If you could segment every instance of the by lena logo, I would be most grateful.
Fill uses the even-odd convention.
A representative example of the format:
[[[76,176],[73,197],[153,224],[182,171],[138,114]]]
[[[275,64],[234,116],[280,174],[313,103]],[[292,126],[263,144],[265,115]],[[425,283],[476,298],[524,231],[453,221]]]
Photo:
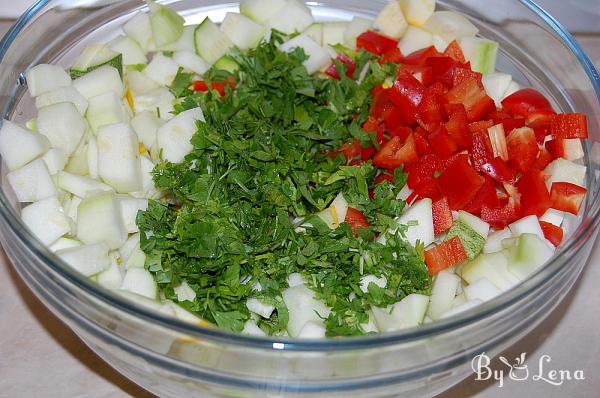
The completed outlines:
[[[568,381],[574,380],[579,381],[585,380],[585,376],[583,370],[574,370],[554,369],[551,365],[552,358],[548,355],[542,355],[539,359],[536,372],[525,363],[527,353],[523,353],[512,363],[503,356],[497,358],[509,369],[494,369],[490,368],[491,360],[485,353],[481,353],[473,358],[471,363],[472,369],[476,374],[475,380],[480,381],[488,380],[492,379],[498,382],[500,388],[504,386],[504,382],[505,378],[515,381],[524,381],[531,380],[535,382],[544,382],[558,387]]]

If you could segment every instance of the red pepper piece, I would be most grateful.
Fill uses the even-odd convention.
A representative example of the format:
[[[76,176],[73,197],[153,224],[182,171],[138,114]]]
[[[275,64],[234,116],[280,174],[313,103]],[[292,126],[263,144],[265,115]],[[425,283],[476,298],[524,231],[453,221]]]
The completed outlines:
[[[356,45],[358,49],[363,49],[374,54],[378,55],[382,55],[398,46],[398,41],[388,36],[370,30],[363,33],[358,36]]]
[[[470,66],[470,64],[463,65],[459,64],[454,67],[451,71],[449,76],[445,78],[451,77],[451,81],[452,87],[455,87],[463,82],[468,79],[472,78],[476,80],[481,86],[482,82],[482,74],[478,72],[473,71]]]
[[[551,203],[551,207],[555,209],[571,213],[577,215],[587,192],[586,188],[571,183],[563,182],[553,182],[551,189],[550,197]]]
[[[423,155],[432,154],[433,150],[429,144],[426,138],[424,133],[420,131],[415,131],[413,137],[415,141],[416,148],[418,155],[423,156]]]
[[[378,128],[380,123],[378,119],[374,117],[369,117],[363,124],[361,127],[365,132],[376,132]]]
[[[433,154],[423,156],[415,163],[407,168],[408,176],[407,185],[408,183],[409,188],[414,189],[423,182],[428,182],[434,180],[436,175],[441,171],[442,167],[440,159]]]
[[[544,176],[542,172],[534,169],[530,169],[519,179],[515,185],[521,197],[520,204],[523,216],[534,215],[540,217],[551,207],[552,203],[546,184]]]
[[[460,46],[456,40],[453,40],[447,47],[443,54],[461,63],[466,63],[466,60],[463,52]]]
[[[341,54],[337,56],[336,60],[340,61],[343,64],[347,66],[346,72],[346,76],[351,79],[353,79],[356,68],[356,63],[354,61],[344,54]],[[340,74],[334,62],[326,69],[325,73],[334,79],[338,80],[342,79],[341,78]]]
[[[487,129],[495,125],[494,121],[491,119],[487,120],[483,120],[470,123],[469,123],[468,127],[470,132],[473,133],[478,132],[483,130],[487,131]]]
[[[470,202],[471,202],[485,181],[484,177],[480,176],[472,166],[468,164],[467,160],[463,157],[459,157],[443,171],[437,180],[438,187],[441,193],[448,198],[449,207],[453,210],[461,210]]]
[[[388,51],[383,54],[381,59],[381,63],[393,63],[398,64],[402,62],[404,58],[399,48],[397,47],[396,47]]]
[[[363,149],[361,145],[359,140],[354,140],[353,142],[344,144],[338,149],[333,151],[328,154],[329,157],[333,159],[337,158],[338,155],[343,155],[343,156],[347,162],[358,158],[362,158],[362,151]]]
[[[373,99],[371,105],[370,111],[370,115],[375,118],[379,118],[388,110],[394,107],[394,103],[390,100],[389,95],[390,89],[385,89],[380,85],[371,90],[371,96]]]
[[[550,126],[551,133],[554,138],[568,139],[577,138],[584,139],[588,138],[588,126],[587,117],[585,114],[577,113],[566,113],[562,114],[554,115],[551,120],[551,128]]]
[[[420,126],[426,130],[432,132],[443,122],[439,96],[435,93],[430,91],[427,89],[417,109],[416,119]]]
[[[499,201],[496,189],[495,184],[491,177],[485,175],[485,181],[477,193],[472,201],[466,206],[464,210],[472,214],[479,215],[483,207],[485,206],[489,208],[495,208],[500,206],[500,201]]]
[[[450,229],[453,225],[453,220],[452,213],[449,207],[448,202],[446,197],[444,197],[434,202],[433,201],[432,209],[434,229],[434,234],[437,235]]]
[[[515,170],[511,168],[499,157],[495,157],[482,166],[483,172],[496,181],[502,183],[514,184],[517,179],[517,174]]]
[[[400,137],[403,142],[407,140],[407,139],[413,132],[413,131],[410,127],[404,126],[399,126],[394,129],[389,131],[388,133],[390,137]],[[418,153],[418,148],[417,151]]]
[[[552,243],[555,247],[559,246],[562,241],[563,237],[563,232],[562,228],[552,224],[544,221],[540,221],[540,225],[546,239]]]
[[[215,90],[222,96],[226,96],[226,87],[229,86],[234,91],[236,84],[234,78],[230,78],[226,81],[212,82],[210,87]],[[194,81],[193,86],[193,90],[196,92],[207,92],[209,89],[207,83],[204,81]]]
[[[440,57],[431,57],[426,60],[425,63],[432,68],[433,77],[435,81],[441,82],[442,77],[447,73],[454,67],[457,65],[457,61],[450,57],[446,56]]]
[[[447,104],[444,106],[449,118],[445,125],[446,129],[450,135],[457,144],[460,149],[468,149],[471,145],[471,135],[468,129],[468,123],[466,111],[463,104]]]
[[[503,100],[502,103],[503,110],[515,117],[521,117],[525,118],[532,114],[540,112],[554,113],[551,105],[547,99],[539,92],[531,88],[524,88],[512,94]]]
[[[392,107],[383,113],[383,117],[385,128],[386,126],[387,131],[391,131],[401,126],[406,126],[406,123],[403,117],[403,113],[399,107]]]
[[[393,137],[384,145],[381,148],[373,157],[373,164],[378,167],[391,170],[403,165],[407,166],[419,160],[418,157],[413,137],[411,134],[403,144],[399,137]]]
[[[546,148],[542,147],[540,147],[538,155],[532,167],[533,168],[537,170],[544,170],[555,158]]]
[[[378,185],[386,181],[390,183],[393,183],[394,181],[394,177],[390,173],[384,172],[383,172],[376,177],[373,184],[376,185]]]
[[[497,229],[503,229],[509,224],[519,219],[520,215],[516,205],[513,201],[509,199],[508,203],[502,206],[497,207],[493,207],[483,206],[481,210],[481,219],[489,224],[493,227]]]
[[[402,64],[397,68],[398,73],[407,73],[412,75],[416,79],[424,85],[429,86],[433,81],[433,71],[431,67],[424,65],[414,65]]]
[[[435,49],[434,45],[426,48],[414,52],[409,55],[405,56],[402,62],[409,65],[424,65],[426,60],[431,57],[436,57],[442,55]]]
[[[474,78],[468,78],[448,92],[445,96],[449,104],[463,104],[467,113],[467,118],[470,122],[481,120],[496,109],[494,101],[487,95],[485,91]]]
[[[467,259],[467,254],[458,236],[444,242],[429,250],[425,251],[425,262],[427,266],[429,274],[432,276],[437,274],[443,270],[463,262]]]
[[[390,98],[395,105],[401,110],[403,117],[407,124],[412,125],[416,120],[417,109],[423,98],[425,91],[425,87],[416,79],[410,74],[406,72],[399,72],[398,76],[390,92]]]
[[[515,129],[507,136],[506,141],[510,164],[518,171],[523,173],[530,169],[537,159],[539,148],[533,129],[524,126],[523,128]]]
[[[369,147],[367,148],[362,148],[361,153],[361,158],[363,162],[365,162],[371,159],[371,157],[375,154],[376,150],[374,147]]]
[[[439,126],[439,128],[435,131],[429,135],[428,140],[430,145],[433,149],[435,154],[442,158],[447,158],[456,153],[458,147],[452,138],[448,133],[444,126]]]
[[[352,231],[356,234],[359,229],[369,227],[370,225],[364,214],[360,211],[352,207],[348,207],[345,220],[343,221],[348,224],[349,224],[352,229]]]
[[[489,137],[486,131],[480,131],[473,134],[471,144],[470,153],[473,160],[473,164],[478,171],[482,172],[484,171],[483,166],[488,163],[493,159],[493,151]]]
[[[416,187],[411,195],[407,198],[406,202],[411,204],[415,201],[420,200],[424,198],[429,198],[433,201],[436,201],[443,197],[443,196],[439,190],[435,180],[423,182]]]

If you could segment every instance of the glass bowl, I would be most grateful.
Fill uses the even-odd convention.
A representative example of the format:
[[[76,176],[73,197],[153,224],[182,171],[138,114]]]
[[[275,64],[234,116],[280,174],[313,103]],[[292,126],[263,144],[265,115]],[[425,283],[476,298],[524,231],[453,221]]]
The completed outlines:
[[[336,397],[432,396],[448,388],[468,375],[472,358],[483,351],[492,356],[506,349],[534,328],[568,293],[587,260],[596,237],[599,219],[600,125],[600,77],[588,58],[569,33],[533,2],[526,0],[464,1],[438,1],[438,9],[458,10],[468,15],[479,28],[482,36],[501,42],[498,69],[510,73],[522,84],[540,89],[561,111],[579,111],[589,115],[591,137],[586,144],[587,184],[589,191],[581,216],[569,228],[569,239],[560,247],[555,258],[530,278],[497,298],[462,314],[418,328],[372,337],[308,341],[248,337],[182,322],[138,306],[98,286],[76,273],[46,249],[20,221],[18,205],[6,186],[6,168],[1,167],[2,189],[0,193],[0,240],[19,274],[38,297],[103,359],[134,382],[160,397],[197,396],[241,397],[302,396],[322,395]],[[6,118],[22,123],[34,116],[33,101],[26,92],[22,73],[31,65],[48,61],[68,67],[84,44],[94,41],[107,41],[118,34],[120,24],[146,4],[140,1],[95,1],[90,9],[69,5],[87,3],[49,0],[41,0],[19,19],[0,44],[0,108]],[[375,16],[386,1],[324,0],[309,3],[318,19],[326,20],[347,20],[354,15]],[[237,4],[208,0],[165,1],[186,16],[188,23],[198,23],[205,15],[219,22],[226,12],[237,9]]]

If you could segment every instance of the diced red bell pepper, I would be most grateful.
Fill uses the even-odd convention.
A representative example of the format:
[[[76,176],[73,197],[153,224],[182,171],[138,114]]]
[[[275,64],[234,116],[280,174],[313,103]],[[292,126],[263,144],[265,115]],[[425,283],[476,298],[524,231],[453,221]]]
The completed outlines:
[[[502,229],[511,223],[519,219],[520,215],[517,207],[513,200],[508,199],[510,200],[504,205],[496,207],[483,206],[481,210],[481,219],[489,224],[493,227],[497,229]]]
[[[402,62],[403,60],[403,56],[399,48],[397,47],[396,47],[392,49],[383,54],[381,58],[381,63],[393,63],[398,64]]]
[[[437,235],[450,229],[453,225],[453,217],[446,197],[433,202],[432,209],[434,229],[434,234]]]
[[[416,120],[416,116],[418,107],[422,100],[425,92],[425,88],[415,77],[408,73],[404,72],[400,72],[390,92],[390,98],[395,105],[401,110],[403,117],[407,124],[412,125]]]
[[[411,204],[415,201],[420,200],[424,198],[429,198],[433,201],[436,201],[443,197],[438,188],[437,184],[435,180],[431,180],[429,181],[425,181],[420,184],[414,189],[412,194],[407,198],[406,202]]]
[[[397,128],[402,126],[406,126],[406,123],[403,117],[403,113],[399,107],[392,107],[383,113],[383,117],[385,128],[386,126],[387,131],[391,131]]]
[[[455,87],[463,82],[468,79],[472,78],[476,80],[478,84],[482,85],[482,74],[471,69],[470,64],[458,64],[447,73],[443,80],[447,83],[451,83],[452,87]]]
[[[444,106],[449,118],[445,125],[446,129],[450,135],[457,144],[460,149],[468,149],[471,145],[471,135],[468,129],[468,123],[466,111],[463,104],[447,104]]]
[[[413,136],[411,134],[403,144],[399,137],[393,137],[385,144],[381,148],[373,157],[373,164],[378,167],[391,170],[395,169],[402,165],[406,166],[418,161],[418,157]]]
[[[470,122],[481,120],[496,109],[494,101],[487,95],[485,91],[474,78],[468,78],[448,92],[445,96],[449,104],[463,104],[467,113],[467,118]]]
[[[553,116],[551,120],[551,128],[550,126],[551,133],[554,138],[568,139],[575,138],[585,139],[588,138],[588,128],[587,115],[580,113],[566,113],[564,114],[558,114]]]
[[[363,162],[365,162],[371,159],[371,158],[376,152],[376,148],[374,147],[369,147],[367,148],[362,148],[361,153],[361,158]]]
[[[424,133],[420,131],[415,131],[413,136],[415,141],[415,144],[418,155],[423,156],[423,155],[432,154],[433,150],[429,144],[426,138]]]
[[[344,144],[340,148],[329,153],[328,156],[334,160],[338,155],[343,155],[343,156],[347,162],[358,158],[362,158],[362,151],[363,149],[361,145],[359,140],[354,140],[353,142]]]
[[[443,121],[440,100],[438,95],[432,92],[427,89],[417,109],[416,119],[420,126],[426,130],[431,132],[438,128]]]
[[[424,65],[414,65],[402,64],[398,67],[397,71],[411,74],[416,79],[424,85],[426,86],[430,85],[433,81],[433,71],[431,67]]]
[[[495,157],[482,166],[483,172],[492,178],[499,183],[503,183],[514,184],[517,179],[517,174],[515,170],[511,168],[499,157]]]
[[[484,177],[480,176],[472,166],[468,162],[466,157],[459,157],[451,164],[447,166],[437,180],[437,184],[441,194],[447,197],[449,205],[452,210],[461,210],[470,202],[471,202],[485,181]]]
[[[351,79],[353,79],[356,68],[356,62],[344,54],[339,54],[336,59],[347,67],[346,72],[346,76]],[[340,74],[334,62],[326,69],[325,73],[334,79],[338,80],[342,79],[341,78]]]
[[[425,251],[425,262],[427,266],[429,274],[433,276],[443,270],[461,263],[467,259],[467,254],[459,237],[457,236],[440,244],[429,250]]]
[[[442,55],[435,49],[434,45],[426,48],[416,51],[404,57],[403,62],[404,64],[413,65],[423,65],[428,58],[432,57],[436,57]]]
[[[494,121],[495,125],[496,124],[502,123],[504,130],[507,135],[509,133],[515,128],[525,127],[525,118],[513,118],[509,113],[502,110],[498,110],[491,113],[490,116]]]
[[[540,225],[543,232],[545,238],[552,243],[555,247],[559,246],[562,241],[563,237],[563,231],[561,227],[552,224],[544,221],[540,221]]]
[[[362,124],[361,128],[366,132],[376,132],[380,124],[379,120],[376,118],[371,116]]]
[[[552,184],[550,196],[551,203],[551,207],[557,210],[568,212],[577,215],[587,192],[586,188],[567,182],[554,182]]]
[[[414,189],[422,183],[434,180],[437,174],[440,173],[442,167],[440,159],[434,154],[422,156],[417,162],[407,168],[408,176],[407,185],[408,183],[409,188]]]
[[[545,143],[546,148],[554,158],[560,157],[569,160],[576,160],[581,158],[584,154],[582,145],[580,139],[553,139]]]
[[[488,120],[483,120],[470,123],[469,123],[468,127],[470,132],[473,133],[478,132],[483,130],[487,131],[487,129],[495,125],[494,120],[490,119]]]
[[[382,55],[398,46],[398,41],[393,38],[371,30],[370,30],[363,33],[358,36],[356,44],[357,48],[362,49],[377,55]]]
[[[545,178],[542,172],[534,169],[530,169],[522,175],[515,185],[521,197],[520,202],[521,211],[523,216],[534,215],[540,217],[551,207],[552,203],[548,190],[546,186]]]
[[[461,63],[466,63],[466,60],[463,52],[460,46],[456,40],[453,40],[447,47],[444,52],[443,54]]]
[[[489,208],[495,208],[500,206],[500,201],[499,201],[496,189],[495,184],[491,177],[485,175],[485,182],[478,191],[473,200],[466,206],[464,210],[472,214],[479,215],[483,207],[485,206]]]
[[[390,173],[384,172],[383,172],[376,177],[373,183],[374,185],[378,185],[386,181],[390,183],[393,183],[394,181],[394,177]]]
[[[550,103],[541,93],[531,88],[524,88],[512,94],[503,100],[502,103],[503,110],[509,113],[515,117],[517,116],[525,118],[532,114],[540,112],[554,112]]]
[[[544,170],[555,158],[546,148],[542,147],[540,147],[538,155],[532,167],[533,168],[537,170]]]
[[[452,58],[448,56],[443,56],[439,57],[431,57],[426,60],[425,64],[431,67],[434,81],[442,81],[442,77],[456,65],[457,61]]]
[[[540,112],[529,115],[525,120],[525,126],[529,127],[533,129],[538,143],[543,144],[546,138],[551,132],[551,121],[554,113],[543,112]]]
[[[236,84],[234,78],[230,78],[226,81],[211,82],[211,88],[215,90],[222,96],[226,96],[226,87],[229,86],[231,90],[234,90]],[[204,81],[197,80],[199,81],[194,81],[193,86],[193,90],[196,92],[207,92],[209,89],[207,83]]]
[[[473,164],[478,171],[482,172],[484,171],[483,166],[489,163],[493,158],[493,151],[489,137],[486,131],[479,131],[472,134],[471,138],[472,138],[470,150],[471,157],[473,161]]]
[[[447,158],[456,153],[458,147],[452,138],[448,133],[444,126],[439,126],[439,128],[435,131],[429,135],[428,140],[430,145],[434,151],[435,154],[442,158]]]
[[[397,137],[401,138],[402,141],[405,141],[413,132],[413,131],[410,127],[404,126],[399,126],[394,129],[389,131],[388,132],[389,136],[392,137]]]
[[[356,234],[359,229],[369,227],[370,225],[364,214],[360,211],[352,207],[348,207],[346,215],[344,222],[350,225],[352,231]]]
[[[515,129],[507,136],[506,141],[510,164],[518,171],[523,173],[530,169],[537,159],[539,148],[533,129],[524,126],[523,128]]]
[[[389,97],[390,89],[383,88],[383,86],[379,85],[372,89],[371,92],[372,101],[370,111],[370,115],[375,118],[380,118],[386,111],[390,109],[395,106]]]

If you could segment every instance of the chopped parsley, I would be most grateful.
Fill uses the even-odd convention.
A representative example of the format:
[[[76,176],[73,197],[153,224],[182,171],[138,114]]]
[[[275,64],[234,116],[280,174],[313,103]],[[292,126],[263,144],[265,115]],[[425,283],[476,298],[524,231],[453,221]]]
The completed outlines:
[[[171,88],[177,98],[176,113],[201,106],[207,122],[199,122],[192,142],[194,149],[180,165],[166,162],[157,165],[153,173],[156,187],[168,194],[163,201],[151,201],[147,210],[139,213],[137,221],[141,232],[141,248],[147,254],[146,267],[152,273],[165,297],[177,301],[174,288],[185,280],[196,293],[196,300],[179,303],[185,308],[225,329],[240,332],[251,315],[245,304],[248,298],[255,297],[277,308],[270,319],[259,319],[258,326],[270,335],[285,334],[289,314],[280,293],[288,287],[286,277],[295,271],[302,274],[317,297],[333,309],[325,322],[328,336],[361,335],[371,306],[388,306],[413,293],[429,293],[431,281],[423,261],[423,250],[411,247],[402,236],[403,228],[393,235],[388,233],[386,245],[377,243],[376,236],[389,230],[405,203],[395,198],[407,179],[400,169],[396,171],[393,182],[372,186],[378,171],[368,162],[349,166],[341,154],[334,158],[328,155],[345,143],[358,139],[364,147],[371,146],[377,139],[360,128],[369,113],[371,89],[383,82],[387,76],[385,69],[364,54],[356,54],[356,61],[369,68],[360,85],[345,76],[339,81],[309,75],[301,63],[307,58],[301,48],[286,54],[276,48],[283,38],[275,33],[271,40],[246,53],[232,55],[239,68],[233,75],[223,71],[212,70],[204,77],[207,83],[234,78],[237,86],[222,97],[215,91],[197,93],[191,90],[193,76],[180,71]],[[349,225],[343,223],[333,231],[314,214],[326,208],[341,191],[351,206],[363,212],[371,225],[355,235]],[[367,294],[359,288],[361,277],[367,274],[386,277],[386,289],[370,283]],[[295,231],[301,225],[306,232]]]

